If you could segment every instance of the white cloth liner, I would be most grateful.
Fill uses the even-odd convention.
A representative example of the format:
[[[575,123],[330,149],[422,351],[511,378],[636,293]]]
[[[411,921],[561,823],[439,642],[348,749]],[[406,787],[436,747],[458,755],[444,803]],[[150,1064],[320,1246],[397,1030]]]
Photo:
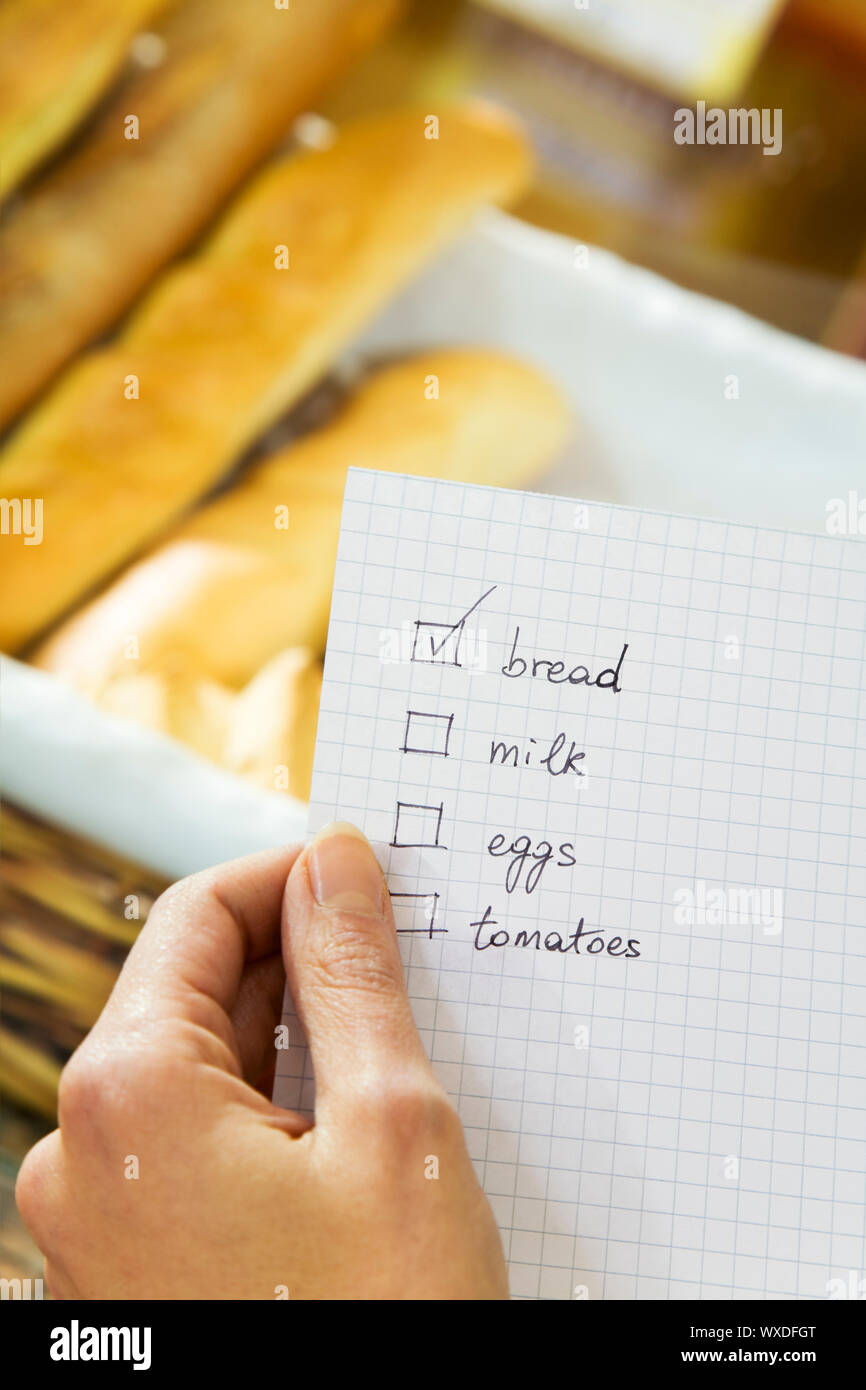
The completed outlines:
[[[0,663],[0,792],[16,804],[57,825],[107,847],[172,879],[244,854],[304,838],[307,806],[282,794],[261,791],[193,753],[179,743],[104,712],[60,680],[4,656]]]

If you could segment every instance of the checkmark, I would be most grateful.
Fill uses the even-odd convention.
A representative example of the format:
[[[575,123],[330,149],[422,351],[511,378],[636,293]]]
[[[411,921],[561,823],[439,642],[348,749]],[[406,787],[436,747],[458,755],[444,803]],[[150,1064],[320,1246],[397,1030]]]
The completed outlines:
[[[493,585],[453,623],[430,622],[416,619],[412,657],[413,661],[461,666],[460,655],[461,642],[466,621],[494,591],[497,586]],[[449,641],[453,643],[453,654],[449,656],[445,650]]]

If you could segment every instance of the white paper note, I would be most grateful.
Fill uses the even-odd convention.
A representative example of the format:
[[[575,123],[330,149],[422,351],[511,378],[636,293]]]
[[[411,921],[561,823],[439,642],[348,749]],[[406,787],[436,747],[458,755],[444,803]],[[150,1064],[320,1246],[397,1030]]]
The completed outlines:
[[[863,1275],[866,1226],[866,736],[866,543],[855,537],[815,536],[352,469],[345,496],[311,798],[310,831],[334,819],[355,821],[373,842],[389,881],[416,1020],[437,1072],[460,1109],[472,1157],[499,1222],[517,1298],[846,1298]],[[275,1098],[286,1106],[312,1106],[311,1067],[289,1006],[290,1048],[280,1053]]]

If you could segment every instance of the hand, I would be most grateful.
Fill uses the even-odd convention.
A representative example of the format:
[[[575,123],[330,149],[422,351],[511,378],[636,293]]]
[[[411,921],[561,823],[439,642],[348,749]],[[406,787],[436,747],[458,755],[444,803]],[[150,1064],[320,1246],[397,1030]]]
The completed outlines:
[[[46,1281],[54,1297],[97,1299],[271,1299],[286,1294],[293,1299],[495,1299],[507,1297],[506,1271],[497,1228],[467,1154],[461,1124],[425,1055],[408,1004],[387,888],[371,848],[353,827],[338,824],[322,831],[309,848],[262,853],[183,880],[156,902],[99,1020],[62,1073],[58,1128],[29,1152],[16,1189],[20,1211],[46,1256]],[[274,1106],[253,1084],[273,1068],[275,1023],[279,1020],[284,970],[279,946],[282,906],[282,958],[311,1049],[317,1087],[315,1123]],[[438,1159],[438,1178],[428,1177],[431,1155]]]

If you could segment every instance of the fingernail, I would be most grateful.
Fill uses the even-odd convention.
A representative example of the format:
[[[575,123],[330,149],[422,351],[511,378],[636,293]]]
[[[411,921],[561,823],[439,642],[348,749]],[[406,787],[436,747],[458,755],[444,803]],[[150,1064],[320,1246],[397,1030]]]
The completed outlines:
[[[369,843],[359,830],[347,823],[334,822],[318,832],[308,850],[308,861],[311,884],[316,901],[323,906],[369,915],[381,916],[383,907],[383,875]]]

